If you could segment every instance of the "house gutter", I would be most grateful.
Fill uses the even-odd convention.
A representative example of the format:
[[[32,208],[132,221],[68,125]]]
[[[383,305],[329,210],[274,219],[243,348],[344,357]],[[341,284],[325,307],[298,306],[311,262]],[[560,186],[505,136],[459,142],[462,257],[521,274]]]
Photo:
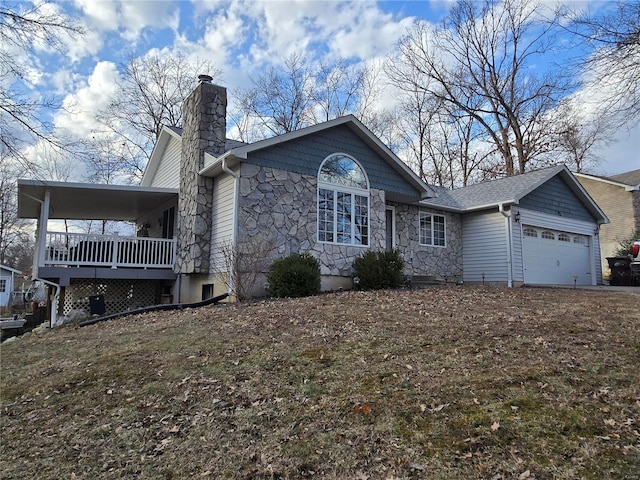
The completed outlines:
[[[500,202],[499,207],[499,211],[505,218],[505,226],[507,245],[507,280],[508,286],[510,289],[513,285],[512,270],[512,237],[511,214],[510,209],[508,212],[504,210],[504,204]]]
[[[232,217],[232,223],[233,227],[232,234],[232,245],[234,246],[233,253],[235,255],[236,246],[237,230],[238,206],[239,181],[240,177],[239,173],[232,170],[227,164],[227,156],[223,156],[221,164],[221,167],[224,172],[230,175],[234,178],[234,205]],[[233,272],[229,272],[230,280],[228,295],[231,296],[235,289],[235,280]],[[232,265],[236,264],[234,260],[231,264]]]

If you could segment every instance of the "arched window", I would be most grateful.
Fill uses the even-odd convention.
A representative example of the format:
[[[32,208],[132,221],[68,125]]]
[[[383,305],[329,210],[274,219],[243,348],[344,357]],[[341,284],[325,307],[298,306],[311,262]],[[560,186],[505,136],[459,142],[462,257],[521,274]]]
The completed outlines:
[[[369,184],[366,174],[356,160],[344,154],[333,154],[325,159],[320,168],[318,176],[318,240],[322,242],[357,245],[369,245]]]

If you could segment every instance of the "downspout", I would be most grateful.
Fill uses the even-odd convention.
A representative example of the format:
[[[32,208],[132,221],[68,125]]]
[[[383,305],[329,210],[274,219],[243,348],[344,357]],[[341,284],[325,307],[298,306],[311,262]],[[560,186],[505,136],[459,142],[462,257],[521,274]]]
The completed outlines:
[[[511,215],[511,211],[504,211],[504,204],[500,202],[499,207],[499,211],[505,218],[506,233],[507,247],[507,280],[508,286],[510,289],[513,285],[512,274],[512,236]]]
[[[44,265],[46,234],[50,201],[50,190],[46,188],[44,201],[35,197],[29,196],[32,199],[38,202],[41,206],[38,230],[38,250],[35,254],[32,279],[43,282],[45,284],[55,287],[56,290],[51,303],[51,309],[50,328],[55,326],[57,322],[58,301],[60,294],[61,286],[53,282],[39,278],[38,274],[39,266]]]
[[[232,223],[233,227],[232,232],[232,244],[234,248],[234,255],[235,251],[237,234],[238,202],[239,182],[240,175],[228,167],[226,155],[225,157],[223,157],[221,166],[223,171],[234,178],[234,192],[233,196],[234,200],[234,205],[232,217]],[[235,279],[233,272],[229,272],[230,278],[228,296],[232,295],[235,289]],[[235,258],[232,264],[235,264]]]

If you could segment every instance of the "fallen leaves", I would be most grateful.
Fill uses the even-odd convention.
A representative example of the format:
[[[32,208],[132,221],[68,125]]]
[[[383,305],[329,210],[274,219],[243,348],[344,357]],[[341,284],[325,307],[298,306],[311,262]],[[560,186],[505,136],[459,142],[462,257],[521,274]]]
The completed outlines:
[[[371,414],[372,410],[372,409],[369,405],[365,404],[360,404],[353,408],[352,413],[356,414],[360,413],[366,415],[367,415]]]
[[[152,478],[160,472],[168,478],[300,478],[313,472],[317,478],[492,478],[496,480],[546,478],[553,463],[557,477],[574,477],[578,465],[565,454],[575,452],[581,476],[597,479],[603,465],[620,478],[638,459],[640,404],[637,394],[640,297],[567,291],[462,287],[408,291],[346,292],[304,299],[264,301],[117,320],[77,330],[59,330],[3,349],[0,427],[11,443],[0,445],[0,471],[8,478],[69,478],[74,473],[83,478],[128,477]]]

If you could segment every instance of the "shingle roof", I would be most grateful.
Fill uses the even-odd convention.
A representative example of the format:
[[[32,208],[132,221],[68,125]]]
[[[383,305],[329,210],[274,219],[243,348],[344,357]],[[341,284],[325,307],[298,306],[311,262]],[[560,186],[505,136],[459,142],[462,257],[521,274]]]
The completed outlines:
[[[420,202],[425,205],[462,210],[472,210],[487,206],[497,205],[502,203],[507,204],[517,202],[523,197],[566,168],[561,165],[529,172],[514,176],[502,178],[452,190],[440,187],[436,189],[438,197]]]
[[[166,125],[166,127],[179,135],[182,135],[182,128],[178,127],[170,126]]]
[[[225,152],[241,146],[248,145],[244,142],[232,139],[226,138],[225,143]],[[165,126],[169,129],[180,136],[182,136],[183,129],[181,127],[169,126]]]
[[[640,169],[635,170],[619,174],[607,177],[610,180],[627,185],[631,186],[635,186],[640,185]]]

